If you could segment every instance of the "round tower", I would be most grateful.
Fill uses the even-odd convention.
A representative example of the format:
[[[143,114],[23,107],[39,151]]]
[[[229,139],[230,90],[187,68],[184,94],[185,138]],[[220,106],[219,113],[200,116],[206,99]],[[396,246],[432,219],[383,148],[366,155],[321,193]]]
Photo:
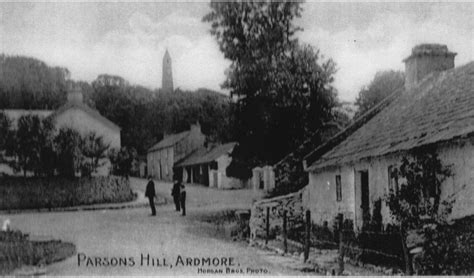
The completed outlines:
[[[163,67],[162,74],[162,90],[165,92],[173,92],[174,90],[173,86],[172,67],[172,63],[170,55],[168,51],[167,49],[163,58],[163,62],[162,67]]]

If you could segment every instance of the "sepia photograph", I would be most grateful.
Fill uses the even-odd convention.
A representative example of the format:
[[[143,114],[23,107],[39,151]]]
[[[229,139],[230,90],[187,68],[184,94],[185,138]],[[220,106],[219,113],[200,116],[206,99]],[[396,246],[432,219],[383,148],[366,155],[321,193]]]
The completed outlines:
[[[0,2],[0,276],[367,276],[474,275],[474,3],[438,1],[418,2],[328,2],[304,0],[96,1],[36,1]]]

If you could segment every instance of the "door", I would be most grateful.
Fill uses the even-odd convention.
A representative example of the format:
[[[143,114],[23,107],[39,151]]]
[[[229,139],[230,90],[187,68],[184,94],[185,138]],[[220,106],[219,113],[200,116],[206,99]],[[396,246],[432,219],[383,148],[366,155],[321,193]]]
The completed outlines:
[[[213,176],[214,187],[213,185],[214,188],[218,188],[218,172],[216,171],[214,171],[213,174],[214,178]]]
[[[361,195],[361,200],[362,220],[362,227],[370,221],[370,213],[369,192],[369,174],[367,170],[365,171],[360,171],[360,175]]]
[[[264,189],[264,182],[263,171],[259,171],[258,177],[259,185],[259,189],[262,190]]]

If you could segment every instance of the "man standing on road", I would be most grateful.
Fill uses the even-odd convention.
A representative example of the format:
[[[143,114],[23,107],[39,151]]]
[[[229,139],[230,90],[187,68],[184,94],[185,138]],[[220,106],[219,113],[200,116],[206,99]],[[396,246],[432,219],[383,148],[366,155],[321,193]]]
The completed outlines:
[[[179,182],[180,186],[180,203],[183,217],[184,216],[186,215],[185,200],[186,202],[186,192],[184,184],[181,182]]]
[[[156,211],[154,203],[154,199],[156,194],[155,190],[154,183],[151,176],[148,176],[148,183],[146,187],[145,196],[148,197],[150,206],[152,212],[151,216],[155,216],[156,215]]]
[[[176,211],[180,212],[180,182],[177,180],[175,180],[173,186],[171,196],[172,194],[175,205]]]

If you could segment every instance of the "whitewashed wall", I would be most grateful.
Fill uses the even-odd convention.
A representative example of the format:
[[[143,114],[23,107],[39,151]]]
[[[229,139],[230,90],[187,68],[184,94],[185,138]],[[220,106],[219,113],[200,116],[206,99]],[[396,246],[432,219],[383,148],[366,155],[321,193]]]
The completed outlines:
[[[94,132],[98,135],[103,137],[105,142],[110,144],[112,148],[120,148],[121,144],[120,135],[120,131],[112,128],[104,124],[80,109],[72,108],[57,116],[55,120],[57,129],[64,127],[69,127],[74,129],[78,131],[84,135],[90,132]]]
[[[246,182],[239,179],[234,178],[226,176],[226,169],[231,162],[232,158],[228,155],[223,155],[216,159],[217,165],[217,170],[209,170],[209,186],[214,188],[215,183],[214,179],[215,177],[215,173],[217,173],[217,188],[222,189],[234,189],[243,188],[246,186]]]
[[[383,199],[388,192],[388,167],[400,163],[402,155],[391,155],[386,157],[369,159],[318,173],[314,172],[309,173],[309,183],[304,193],[303,200],[305,207],[311,210],[312,219],[315,223],[332,222],[338,213],[343,213],[345,218],[353,219],[357,227],[361,227],[360,188],[356,183],[356,175],[359,170],[369,170],[369,190],[370,212],[373,212],[373,204],[379,197]],[[441,146],[438,153],[443,165],[450,166],[453,175],[445,180],[442,185],[442,199],[455,193],[456,200],[451,217],[456,218],[474,214],[474,147],[471,142],[467,141],[461,145]],[[342,201],[336,202],[336,175],[341,175]],[[389,223],[391,219],[390,213],[386,205],[382,201],[382,215],[384,223]]]

